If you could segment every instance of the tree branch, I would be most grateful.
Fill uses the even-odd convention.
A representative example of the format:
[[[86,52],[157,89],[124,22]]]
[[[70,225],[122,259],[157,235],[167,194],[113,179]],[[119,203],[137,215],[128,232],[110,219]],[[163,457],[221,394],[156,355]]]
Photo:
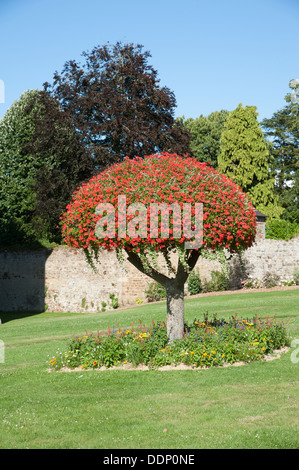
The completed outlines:
[[[144,267],[141,260],[138,255],[134,252],[132,251],[125,250],[128,256],[128,261],[135,266],[138,270],[147,275],[153,279],[164,286],[166,285],[166,283],[171,279],[165,275],[161,273],[160,273],[153,268],[151,266],[147,271]]]
[[[178,266],[177,270],[176,279],[179,283],[183,283],[183,284],[187,281],[190,271],[192,271],[196,264],[200,255],[200,250],[192,250],[187,261],[187,263],[189,267],[189,272],[187,272],[185,267],[181,262],[179,258],[178,262]]]
[[[187,261],[188,264],[191,271],[194,268],[200,256],[201,252],[201,250],[199,249],[197,250],[192,250]]]

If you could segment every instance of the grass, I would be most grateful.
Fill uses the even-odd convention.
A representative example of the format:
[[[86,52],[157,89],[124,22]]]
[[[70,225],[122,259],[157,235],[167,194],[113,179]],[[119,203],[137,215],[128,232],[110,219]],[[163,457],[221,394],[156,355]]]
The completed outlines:
[[[1,314],[0,339],[5,343],[5,363],[0,364],[1,393],[0,398],[0,448],[59,449],[143,449],[276,449],[299,448],[298,427],[298,371],[299,365],[291,361],[291,351],[270,362],[258,362],[239,367],[215,368],[204,370],[164,371],[116,371],[48,372],[47,361],[59,348],[63,349],[73,334],[104,329],[117,323],[123,327],[140,320],[145,324],[165,319],[165,302],[102,313],[44,313],[33,315]],[[240,317],[251,317],[255,314],[289,320],[288,328],[292,339],[299,338],[299,289],[274,292],[262,292],[194,298],[186,300],[185,315],[189,322],[207,312],[227,319],[238,311]]]

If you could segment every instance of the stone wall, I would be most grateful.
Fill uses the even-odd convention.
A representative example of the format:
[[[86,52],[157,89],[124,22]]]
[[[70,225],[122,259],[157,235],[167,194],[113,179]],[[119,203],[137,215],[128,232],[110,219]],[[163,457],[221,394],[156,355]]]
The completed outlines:
[[[262,279],[267,272],[278,275],[281,281],[291,281],[293,278],[293,272],[295,268],[299,268],[299,238],[295,238],[289,241],[264,239],[255,244],[245,252],[244,256],[246,269],[250,278]]]
[[[136,299],[146,300],[145,291],[150,281],[147,276],[143,275],[129,263],[125,262],[123,266],[119,264],[114,253],[103,252],[100,256],[99,261],[96,265],[98,273],[95,273],[87,263],[83,251],[60,247],[50,251],[45,250],[17,252],[0,252],[0,311],[21,311],[40,312],[44,310],[46,304],[48,311],[76,312],[101,311],[104,301],[107,305],[105,309],[112,308],[110,295],[114,294],[118,298],[120,305],[136,304]],[[231,262],[232,271],[230,279],[230,289],[239,288],[242,276],[242,265],[244,265],[249,278],[256,278],[260,279],[268,272],[279,275],[282,281],[291,281],[294,268],[299,266],[299,238],[288,241],[266,240],[261,239],[245,252],[243,263],[235,255]],[[195,267],[200,273],[201,278],[209,279],[212,270],[221,270],[220,264],[214,260],[200,259]],[[160,261],[161,267],[165,268]]]

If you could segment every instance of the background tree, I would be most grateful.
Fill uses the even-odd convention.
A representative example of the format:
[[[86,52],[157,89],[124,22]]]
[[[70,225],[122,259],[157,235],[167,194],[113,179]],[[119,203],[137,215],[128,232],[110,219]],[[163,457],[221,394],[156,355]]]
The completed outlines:
[[[132,157],[137,155],[142,156],[159,151],[167,151],[185,153],[189,151],[189,134],[180,123],[174,123],[174,111],[176,104],[175,95],[166,87],[160,87],[156,70],[148,64],[149,52],[143,52],[141,45],[124,44],[118,43],[112,46],[108,45],[95,47],[91,52],[84,52],[85,63],[82,65],[73,60],[66,62],[61,74],[55,72],[53,84],[45,83],[45,90],[60,103],[62,110],[69,116],[85,147],[96,173],[113,163],[121,160],[126,156]]]
[[[1,246],[31,244],[37,241],[61,241],[61,234],[57,227],[59,220],[73,192],[84,179],[89,178],[92,173],[92,168],[89,161],[85,157],[84,150],[72,125],[67,119],[66,114],[61,111],[57,102],[44,91],[31,90],[24,93],[11,107],[0,122],[0,240]]]
[[[88,154],[67,114],[61,110],[58,102],[45,91],[40,91],[37,96],[33,97],[28,103],[26,111],[31,117],[35,129],[28,141],[23,142],[23,151],[39,160],[43,159],[43,165],[38,169],[33,187],[36,194],[36,201],[33,212],[34,228],[38,236],[54,242],[61,242],[61,233],[58,226],[60,218],[75,189],[85,180],[90,178],[94,170]]]
[[[269,151],[264,138],[263,133],[257,119],[257,108],[253,106],[246,106],[244,107],[240,104],[236,109],[230,113],[225,123],[221,138],[221,152],[218,157],[218,167],[220,172],[226,175],[239,185],[242,189],[250,198],[255,208],[266,214],[271,218],[280,216],[283,210],[277,203],[277,198],[274,194],[274,177],[272,177],[270,170],[270,160]]]
[[[76,192],[61,221],[64,240],[70,247],[83,248],[91,263],[93,255],[97,256],[100,249],[115,250],[120,260],[125,252],[128,259],[136,268],[164,286],[167,294],[167,328],[169,341],[182,337],[184,326],[184,284],[204,249],[238,251],[251,245],[255,237],[256,224],[255,213],[248,198],[237,185],[205,163],[201,163],[194,159],[165,153],[135,159],[126,158],[123,162],[114,165],[93,178]],[[203,203],[203,244],[198,248],[185,248],[185,241],[192,240],[192,235],[186,235],[185,228],[174,210],[166,223],[160,214],[160,224],[158,233],[150,233],[150,206],[151,202],[170,204],[177,203],[182,211],[185,203],[191,204],[194,211],[195,203]],[[129,217],[124,216],[124,208],[119,207],[118,196],[126,196],[126,209],[132,204],[142,202],[146,207],[146,233],[142,233],[140,211],[136,205],[136,212],[128,212]],[[109,232],[111,228],[107,218],[111,205],[104,210],[97,209],[100,203],[110,203],[115,210],[113,218],[116,228],[116,233]],[[156,256],[158,252],[162,254],[168,267],[168,275],[159,271]],[[178,256],[178,263],[176,267],[171,266],[170,255],[174,250]],[[100,220],[102,224],[107,223],[106,231],[99,236],[96,227]],[[170,230],[168,236],[163,235],[161,228],[168,222]],[[196,224],[194,212],[191,211],[192,225]],[[120,226],[124,227],[122,236],[118,230]],[[178,222],[180,231],[176,233]]]
[[[182,123],[191,134],[190,141],[190,148],[193,156],[202,162],[210,162],[212,167],[217,168],[218,164],[218,156],[220,152],[220,140],[224,125],[228,116],[229,112],[225,110],[216,111],[207,116],[200,115],[197,119],[188,118],[190,119],[178,118],[176,121]]]
[[[262,120],[262,126],[266,136],[271,138],[272,146],[272,154],[274,158],[273,166],[275,177],[275,192],[279,198],[279,204],[285,208],[283,218],[291,221],[299,223],[299,200],[298,196],[299,192],[299,84],[293,84],[293,80],[290,83],[291,92],[285,96],[287,104],[285,107],[273,114],[272,118]],[[298,89],[297,100],[295,93]]]
[[[47,162],[40,158],[36,158],[31,154],[27,154],[23,149],[23,143],[31,140],[34,130],[32,117],[36,108],[36,101],[39,91],[33,90],[22,94],[19,100],[15,101],[0,121],[0,242],[1,246],[14,243],[35,239],[35,233],[32,224],[32,219],[36,201],[36,194],[33,187],[38,169]],[[30,114],[25,111],[30,102],[35,104],[32,108]]]

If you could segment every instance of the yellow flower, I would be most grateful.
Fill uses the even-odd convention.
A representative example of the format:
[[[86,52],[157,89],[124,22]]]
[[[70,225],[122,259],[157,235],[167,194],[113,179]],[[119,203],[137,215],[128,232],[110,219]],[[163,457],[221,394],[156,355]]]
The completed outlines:
[[[207,356],[207,355],[206,351],[202,356],[203,357]]]
[[[261,350],[263,351],[267,348],[264,347],[262,347]]]
[[[216,354],[216,353],[213,349],[211,352],[212,354]]]
[[[128,334],[132,331],[128,329],[126,332],[126,334]]]
[[[194,351],[190,351],[190,354],[194,354]]]

